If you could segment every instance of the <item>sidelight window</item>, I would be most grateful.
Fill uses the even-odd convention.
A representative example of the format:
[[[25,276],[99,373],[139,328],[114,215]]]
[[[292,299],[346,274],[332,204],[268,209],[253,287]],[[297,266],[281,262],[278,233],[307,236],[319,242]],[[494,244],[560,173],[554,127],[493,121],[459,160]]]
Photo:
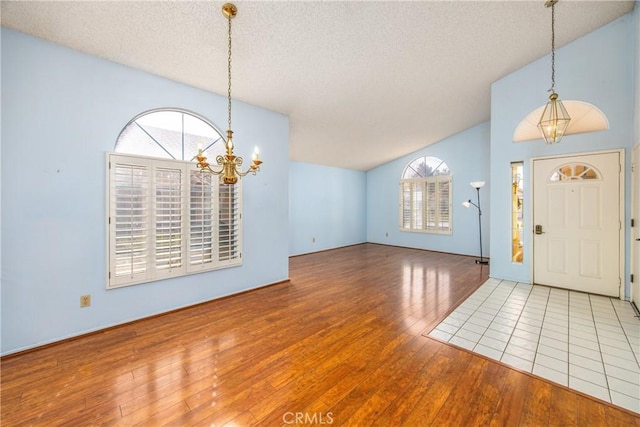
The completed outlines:
[[[523,222],[523,162],[515,162],[511,164],[512,184],[511,217],[512,239],[512,262],[519,263],[523,263],[524,251],[524,246],[523,237],[524,233]]]

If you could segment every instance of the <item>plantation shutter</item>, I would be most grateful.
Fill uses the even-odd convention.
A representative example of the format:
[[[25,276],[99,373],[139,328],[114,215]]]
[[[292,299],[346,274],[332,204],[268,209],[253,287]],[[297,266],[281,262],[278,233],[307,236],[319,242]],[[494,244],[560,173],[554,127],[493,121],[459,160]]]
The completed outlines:
[[[189,257],[189,271],[196,271],[209,268],[217,260],[216,243],[217,237],[215,233],[217,222],[216,202],[218,183],[218,177],[210,174],[203,173],[194,168],[190,172],[190,234]]]
[[[242,210],[241,183],[233,185],[221,184],[218,176],[200,172],[193,163],[123,155],[109,154],[108,159],[108,272],[107,287],[111,288],[204,271],[228,267],[242,264],[241,247]]]
[[[110,193],[109,219],[110,225],[109,242],[111,253],[109,266],[110,282],[116,285],[136,281],[146,280],[149,276],[149,255],[148,242],[150,237],[153,233],[150,224],[151,214],[150,191],[151,193],[150,167],[149,162],[142,158],[132,162],[130,158],[113,156],[111,160],[109,169]]]
[[[184,250],[183,199],[184,175],[182,165],[178,167],[155,167],[154,209],[155,229],[155,265],[156,277],[163,277],[178,274],[184,271],[184,262],[183,258]]]
[[[451,234],[451,176],[433,176],[423,179],[403,179],[399,185],[400,197],[399,221],[401,230],[414,231],[422,231],[447,234]]]
[[[412,203],[413,207],[412,212],[412,229],[423,229],[423,222],[424,218],[423,214],[424,202],[423,198],[424,196],[424,189],[422,183],[418,182],[412,182]]]
[[[438,210],[437,214],[438,218],[438,229],[443,232],[447,232],[451,230],[451,221],[450,217],[451,209],[451,199],[450,195],[451,183],[451,179],[450,175],[445,177],[438,177],[438,207],[437,205]]]
[[[411,227],[411,183],[403,181],[400,185],[400,229],[410,229]]]
[[[425,230],[435,230],[436,227],[437,217],[436,200],[437,202],[437,183],[434,178],[429,178],[425,180],[426,192],[426,198],[425,221]]]
[[[219,202],[218,225],[218,246],[219,256],[218,260],[227,264],[237,264],[241,257],[241,238],[240,233],[241,213],[241,187],[238,185],[219,184]]]

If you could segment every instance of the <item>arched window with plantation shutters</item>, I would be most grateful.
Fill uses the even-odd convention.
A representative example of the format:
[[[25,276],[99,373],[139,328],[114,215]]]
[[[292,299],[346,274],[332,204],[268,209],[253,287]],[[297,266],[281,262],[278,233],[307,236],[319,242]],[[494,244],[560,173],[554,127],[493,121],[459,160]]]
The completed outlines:
[[[452,181],[449,168],[443,160],[432,156],[422,156],[411,161],[405,168],[401,179],[399,192],[400,196],[399,223],[400,230],[405,231],[421,232],[441,234],[451,234],[452,230],[451,223],[451,189]]]
[[[233,266],[241,265],[241,182],[231,185],[220,183],[219,177],[200,171],[193,160],[200,147],[211,159],[224,152],[225,140],[221,133],[212,123],[194,113],[176,109],[162,109],[142,113],[130,121],[118,136],[115,146],[115,153],[108,153],[108,239],[109,243],[107,288],[112,288]]]

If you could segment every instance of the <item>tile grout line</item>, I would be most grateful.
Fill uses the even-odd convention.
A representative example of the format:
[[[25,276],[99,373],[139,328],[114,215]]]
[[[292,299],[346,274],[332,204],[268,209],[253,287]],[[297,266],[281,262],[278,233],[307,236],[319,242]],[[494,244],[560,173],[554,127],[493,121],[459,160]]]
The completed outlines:
[[[522,316],[522,314],[524,310],[529,299],[530,298],[534,288],[533,285],[529,285],[530,287],[528,294],[527,292],[527,297],[521,309],[515,324],[512,331],[511,332],[509,339],[507,342],[507,346],[505,348],[505,352],[511,341],[513,337],[513,333],[515,330]],[[529,372],[532,373],[533,369],[534,361],[531,361],[532,366]],[[537,342],[536,345],[536,351],[534,351],[534,358],[533,358],[535,361],[535,355],[537,352]],[[538,342],[539,340],[540,334],[538,334]],[[504,356],[504,351],[503,354]]]
[[[533,373],[535,367],[535,363],[538,357],[538,349],[540,345],[540,341],[542,334],[542,324],[544,324],[544,318],[546,317],[547,307],[548,309],[548,304],[551,293],[549,287],[549,291],[547,294],[547,300],[545,304],[545,309],[544,311],[542,323],[540,327],[540,333],[538,337],[536,348],[534,355],[534,359],[532,363],[532,369],[531,373]]]
[[[632,345],[626,330],[624,327],[617,310],[616,307],[611,298],[610,297],[610,301],[613,307],[614,311],[615,314],[618,321],[629,346],[639,368],[640,368],[640,361],[638,358],[638,356],[634,350],[633,352],[633,345]]]
[[[476,346],[480,344],[480,340],[484,337],[486,333],[489,329],[489,326],[494,322],[496,315],[493,315],[493,317],[490,323],[485,328],[485,329],[478,342],[474,348],[474,350]],[[506,302],[515,289],[517,285],[517,281],[516,283],[500,306],[499,312],[502,307],[506,304]],[[483,302],[482,307],[487,300],[500,285],[502,285],[503,281],[501,281],[491,293]],[[499,361],[501,360],[503,355],[504,355],[504,350],[502,350],[501,353],[500,359],[496,359]],[[510,337],[512,334],[511,332]],[[505,348],[506,350],[506,345]]]
[[[594,312],[592,300],[590,294],[588,294],[589,302],[590,307],[593,320],[596,337],[601,358],[601,362],[603,366],[603,370],[605,379],[607,386],[607,392],[609,396],[609,402],[613,403],[613,398],[611,392],[611,387],[609,383],[609,378],[604,361],[602,349],[600,341],[600,334],[599,334]]]
[[[594,317],[593,308],[592,310],[589,294],[585,294],[586,296],[589,307],[588,312],[589,313],[593,323],[593,327],[596,332],[596,344],[598,344],[598,352],[600,356],[599,361],[602,368],[602,374],[605,378],[606,381],[607,376],[601,349],[598,341],[596,323]],[[604,387],[586,378],[581,378],[573,375],[574,378],[584,381],[602,388]],[[576,366],[594,373],[598,374],[600,373],[588,367],[578,365],[574,365]],[[571,310],[571,294],[581,294],[578,292],[570,291],[569,310]],[[569,338],[571,341],[571,314],[569,317]],[[572,364],[569,359],[569,379],[572,377],[570,369]],[[589,349],[577,343],[572,345],[582,348]],[[572,352],[569,347],[569,357],[573,354],[580,355]],[[595,362],[599,362],[587,356],[586,358]],[[608,381],[606,387],[609,391]],[[610,403],[611,401],[611,397],[609,392]],[[577,326],[581,326],[579,322]],[[569,345],[571,345],[570,341]]]
[[[452,334],[452,338],[456,335],[459,330],[463,328],[465,324],[470,323],[469,320],[472,316],[478,312],[478,311],[490,297],[493,293],[503,282],[503,280],[500,280],[487,296],[486,296],[478,306],[469,316],[464,322],[463,325],[460,326],[456,332],[456,334]],[[474,350],[479,341],[484,335],[484,331],[483,334],[479,334],[481,335],[479,340],[474,345],[471,351],[475,351]],[[469,296],[472,298],[473,294]],[[485,327],[485,331],[486,333],[486,329]]]
[[[504,281],[505,280],[501,280],[494,288],[490,293],[482,302],[479,306],[470,317],[472,317],[475,313],[479,311],[489,299],[497,289],[501,286]],[[480,336],[477,343],[475,343],[475,344],[472,351],[476,351],[476,348],[479,344],[488,329],[488,326],[492,323],[493,319],[492,320],[486,327],[485,326],[483,332]]]
[[[569,371],[570,366],[569,357],[570,352],[569,347],[569,308],[570,310],[569,301],[570,292],[568,289],[566,292],[565,300],[563,304],[563,308],[566,307],[567,319],[566,337],[566,341],[567,365],[566,364],[567,372],[567,387],[569,386],[570,370]]]
[[[458,327],[455,333],[451,334],[450,333],[451,337],[446,342],[450,342],[463,327],[465,324],[469,323],[469,319],[479,310],[494,292],[496,288],[498,288],[503,281],[504,280],[500,280],[487,296],[485,297],[477,308],[473,310],[471,314],[467,318],[462,325]],[[469,298],[473,297],[476,292],[486,285],[486,282],[477,289],[462,302],[463,305]],[[434,331],[440,324],[444,322],[444,319],[441,323],[435,326]],[[453,310],[455,312],[459,307]],[[474,351],[472,347],[471,351]],[[475,349],[475,344],[474,347]]]
[[[637,357],[635,353],[628,337],[620,319],[614,303],[613,302],[613,298],[608,297],[608,301],[611,305],[615,314],[615,316],[624,335],[633,356],[637,363]],[[631,398],[635,398],[634,396],[630,396],[625,392],[614,390],[609,386],[609,376],[606,372],[606,366],[605,369],[605,376],[612,401],[613,403],[613,397],[611,394],[612,390],[619,394],[631,397]],[[621,369],[626,369],[620,366],[612,365]],[[627,382],[626,380],[622,379],[617,379],[623,382]],[[598,343],[600,347],[600,342],[598,342]],[[604,356],[603,358],[603,364],[604,362]],[[599,339],[599,333],[598,336],[598,341]],[[596,332],[597,334],[597,327]]]

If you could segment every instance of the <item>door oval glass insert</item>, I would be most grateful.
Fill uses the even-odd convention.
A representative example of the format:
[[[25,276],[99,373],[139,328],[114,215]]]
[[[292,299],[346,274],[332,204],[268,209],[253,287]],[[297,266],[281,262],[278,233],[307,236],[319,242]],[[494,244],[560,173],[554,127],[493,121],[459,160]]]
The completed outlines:
[[[601,175],[597,169],[590,165],[582,163],[569,163],[559,167],[551,173],[548,180],[551,182],[562,182],[580,180],[601,180]]]

